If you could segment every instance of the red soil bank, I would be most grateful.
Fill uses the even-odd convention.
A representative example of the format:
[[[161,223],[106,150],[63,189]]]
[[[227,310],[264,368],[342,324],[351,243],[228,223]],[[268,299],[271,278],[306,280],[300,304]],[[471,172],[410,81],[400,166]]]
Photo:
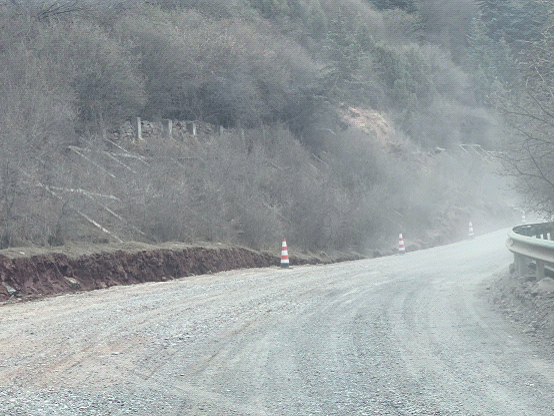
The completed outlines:
[[[32,298],[84,290],[93,290],[118,285],[128,285],[146,282],[161,281],[193,275],[243,268],[278,266],[279,258],[266,253],[259,253],[241,248],[224,248],[220,249],[202,248],[188,248],[177,250],[164,249],[135,252],[116,251],[109,253],[100,253],[72,258],[60,253],[55,253],[26,257],[10,258],[0,254],[0,301],[5,301],[14,296],[26,298]]]

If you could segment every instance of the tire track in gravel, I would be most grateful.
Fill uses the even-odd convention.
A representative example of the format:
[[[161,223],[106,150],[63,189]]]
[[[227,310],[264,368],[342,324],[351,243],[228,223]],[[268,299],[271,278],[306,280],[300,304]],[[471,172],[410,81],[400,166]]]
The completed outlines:
[[[333,265],[229,272],[133,287],[121,287],[0,308],[0,320],[6,331],[0,334],[0,398],[7,394],[11,401],[0,401],[0,414],[55,415],[157,414],[162,415],[306,415],[310,414],[488,416],[512,414],[541,416],[554,414],[548,393],[554,391],[554,366],[551,352],[540,350],[489,310],[480,292],[487,277],[508,264],[509,256],[503,247],[504,235],[496,234],[455,245],[401,256]]]

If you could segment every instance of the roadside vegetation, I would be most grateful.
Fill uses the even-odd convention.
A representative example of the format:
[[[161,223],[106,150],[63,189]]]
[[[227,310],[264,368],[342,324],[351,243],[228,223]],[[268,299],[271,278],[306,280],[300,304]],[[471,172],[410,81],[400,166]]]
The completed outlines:
[[[474,149],[502,150],[502,122],[497,110],[523,106],[533,116],[542,111],[539,126],[547,136],[550,94],[533,94],[550,82],[549,4],[538,0],[521,3],[462,0],[387,0],[177,0],[142,2],[130,1],[102,2],[10,1],[0,5],[0,246],[57,245],[75,241],[221,241],[263,250],[275,246],[283,236],[304,251],[354,250],[360,252],[393,245],[400,231],[426,244],[441,243],[465,236],[468,221],[511,218],[513,201],[506,201],[487,153],[466,157],[459,144],[479,145]],[[197,138],[165,139],[162,133],[152,134],[140,143],[115,134],[136,115],[153,122],[193,120],[211,132]],[[130,162],[114,174],[100,158],[115,152],[126,154]],[[221,125],[227,134],[215,134]]]

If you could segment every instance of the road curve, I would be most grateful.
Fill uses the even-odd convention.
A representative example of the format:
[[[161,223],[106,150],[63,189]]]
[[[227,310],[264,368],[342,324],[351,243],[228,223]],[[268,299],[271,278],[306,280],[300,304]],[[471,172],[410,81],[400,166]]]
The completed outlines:
[[[493,275],[506,271],[511,258],[504,246],[506,232],[498,232],[453,245],[391,257],[325,266],[296,267],[284,271],[276,268],[238,271],[57,297],[34,302],[0,306],[0,415],[341,415],[554,415],[554,356],[489,309],[485,294]]]

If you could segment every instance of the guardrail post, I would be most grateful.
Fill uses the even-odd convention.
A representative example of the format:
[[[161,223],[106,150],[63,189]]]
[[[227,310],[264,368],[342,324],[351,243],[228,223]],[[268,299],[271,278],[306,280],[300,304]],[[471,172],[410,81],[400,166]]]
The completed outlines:
[[[515,253],[514,254],[514,258],[515,268],[517,271],[519,276],[522,276],[526,274],[527,270],[527,261],[525,257],[525,256]]]
[[[142,133],[141,118],[139,117],[134,117],[131,119],[131,123],[133,127],[135,138],[135,139],[140,140],[142,140]]]
[[[170,139],[172,136],[172,130],[173,124],[171,119],[162,119],[162,123],[164,135],[166,139]]]
[[[545,276],[545,262],[540,260],[536,260],[536,274],[537,280],[540,280],[544,278]]]
[[[196,136],[197,132],[196,126],[196,122],[192,121],[185,121],[186,129],[190,135]]]

